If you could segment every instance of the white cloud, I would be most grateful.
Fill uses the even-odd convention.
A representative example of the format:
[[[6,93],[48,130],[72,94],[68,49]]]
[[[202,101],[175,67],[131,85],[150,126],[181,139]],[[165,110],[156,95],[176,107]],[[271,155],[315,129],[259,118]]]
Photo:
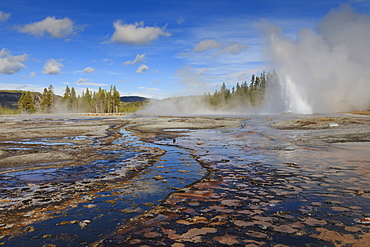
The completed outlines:
[[[91,73],[95,71],[95,69],[91,67],[86,67],[83,71],[86,73]]]
[[[0,90],[7,90],[12,89],[17,90],[21,90],[35,92],[41,92],[43,91],[43,87],[39,85],[24,84],[10,83],[0,83]]]
[[[163,36],[168,37],[172,34],[164,31],[165,27],[161,28],[157,27],[144,26],[144,22],[137,22],[133,24],[122,24],[120,20],[116,20],[113,25],[115,29],[115,31],[112,36],[110,42],[115,43],[121,43],[129,45],[143,45],[151,43],[153,41],[158,40],[159,36]]]
[[[31,72],[29,78],[34,78],[36,76],[36,72]]]
[[[218,50],[213,56],[215,57],[221,54],[238,54],[244,51],[248,48],[248,45],[243,44],[236,42],[227,42],[229,43],[223,42],[219,42],[214,39],[207,39],[202,41],[201,41],[194,46],[193,51],[196,52],[201,52],[213,49],[218,49]]]
[[[219,48],[222,44],[222,42],[217,42],[216,40],[212,39],[208,39],[201,41],[194,46],[193,51],[198,52],[199,52],[211,49],[215,49]]]
[[[207,76],[203,76],[210,70],[205,68],[198,69],[194,69],[194,68],[190,66],[186,66],[186,67],[177,70],[176,77],[182,78],[180,82],[178,83],[183,84],[184,84],[190,87],[199,89],[200,88],[204,88],[208,82],[209,77]]]
[[[116,81],[116,84],[126,83],[130,82],[127,80],[120,80]]]
[[[185,22],[185,20],[181,15],[177,20],[177,22],[179,25]]]
[[[63,64],[59,62],[54,59],[51,59],[47,60],[44,66],[42,73],[46,74],[53,75],[61,74],[61,70],[64,66]]]
[[[4,22],[8,20],[8,19],[11,15],[11,13],[6,13],[2,11],[0,11],[0,22]]]
[[[75,83],[78,85],[96,86],[106,86],[109,84],[94,83],[89,81],[91,80],[87,79],[81,78]]]
[[[202,68],[197,71],[196,76],[200,76],[204,74],[208,71],[210,70],[206,68]]]
[[[77,80],[79,81],[76,82],[76,84],[81,85],[85,85],[85,82],[86,84],[89,80],[90,79],[85,79],[81,78]]]
[[[78,27],[74,26],[74,22],[68,18],[58,19],[49,16],[44,19],[44,20],[37,22],[18,27],[18,30],[22,33],[28,33],[34,35],[41,36],[45,36],[43,35],[48,34],[53,38],[64,38],[70,35],[71,35],[75,34]]]
[[[141,65],[136,71],[136,73],[142,73],[149,69],[149,67],[145,65]]]
[[[135,61],[127,61],[122,64],[126,65],[140,63],[144,61],[146,57],[145,58],[145,54],[137,54],[135,59],[133,60]]]
[[[238,54],[248,49],[248,45],[242,44],[235,42],[229,42],[228,44],[223,47],[217,52],[213,55],[216,56],[217,56],[221,54]]]
[[[28,59],[28,55],[26,54],[16,56],[12,56],[10,52],[7,49],[3,48],[0,52],[0,74],[13,74],[20,71],[21,69],[25,69],[27,67],[22,63],[27,61]]]
[[[113,59],[104,58],[106,59],[101,60],[106,63],[110,62],[108,65],[110,66],[114,64],[115,63],[111,60]]]
[[[156,88],[141,87],[140,87],[137,88],[142,89],[149,91],[162,91],[160,89]]]

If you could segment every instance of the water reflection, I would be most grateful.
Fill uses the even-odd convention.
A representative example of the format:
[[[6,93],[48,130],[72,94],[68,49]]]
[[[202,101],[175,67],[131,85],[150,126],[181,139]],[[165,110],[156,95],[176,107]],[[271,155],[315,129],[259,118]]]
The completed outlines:
[[[283,116],[252,116],[242,124],[241,128],[222,130],[196,130],[176,129],[167,131],[182,132],[175,142],[167,137],[153,138],[147,143],[125,129],[121,129],[122,136],[112,144],[123,148],[112,150],[104,149],[101,153],[111,153],[120,156],[114,159],[101,160],[82,166],[53,169],[40,169],[33,172],[3,174],[0,206],[4,209],[18,203],[37,205],[47,205],[39,215],[33,211],[26,212],[22,219],[36,215],[45,218],[37,223],[33,222],[24,227],[21,235],[13,238],[5,238],[0,241],[13,246],[53,244],[60,246],[81,246],[97,241],[121,226],[129,227],[123,232],[119,230],[117,236],[109,237],[103,242],[108,246],[121,245],[133,243],[150,244],[150,236],[170,247],[174,243],[196,246],[213,245],[220,243],[237,244],[274,245],[278,243],[289,245],[303,245],[309,242],[313,246],[330,246],[337,236],[343,244],[355,244],[370,238],[370,229],[355,220],[369,215],[370,209],[370,175],[368,171],[369,157],[366,153],[370,146],[366,143],[343,144],[307,143],[301,141],[296,137],[310,134],[310,130],[297,130],[279,131],[268,126],[271,122],[289,117]],[[196,162],[194,158],[209,168],[209,173]],[[136,219],[137,229],[129,223]],[[145,158],[154,154],[155,159]],[[185,189],[178,189],[193,184]]]
[[[41,246],[46,243],[58,246],[84,246],[89,243],[96,241],[104,235],[111,232],[126,221],[145,212],[155,205],[159,204],[169,193],[201,179],[206,171],[190,155],[188,150],[173,146],[159,145],[151,143],[145,143],[125,129],[121,129],[122,137],[116,140],[113,145],[123,145],[122,151],[111,151],[120,154],[120,159],[110,160],[100,160],[81,166],[47,169],[41,169],[30,171],[11,172],[1,176],[7,180],[2,183],[1,198],[9,198],[0,202],[2,208],[11,206],[16,207],[17,199],[21,204],[26,198],[36,205],[45,205],[40,213],[44,219],[38,223],[28,224],[21,235],[4,238],[0,241],[7,245],[18,246],[24,246],[30,243],[36,246]],[[146,146],[140,150],[159,148],[165,152],[148,168],[147,160],[140,156],[136,146]],[[129,179],[125,179],[126,174],[141,165],[145,165],[146,169],[136,171],[136,175]],[[58,202],[65,205],[52,209],[51,204]],[[11,195],[13,194],[22,195],[22,199]],[[155,179],[160,175],[162,179]],[[32,211],[29,215],[36,214]],[[38,194],[43,196],[37,198]]]

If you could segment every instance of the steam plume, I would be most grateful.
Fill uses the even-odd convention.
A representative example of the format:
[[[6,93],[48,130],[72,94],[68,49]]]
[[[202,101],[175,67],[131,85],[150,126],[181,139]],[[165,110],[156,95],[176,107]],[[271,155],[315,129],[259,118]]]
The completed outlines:
[[[283,34],[281,28],[271,25],[263,25],[267,36],[268,53],[279,75],[278,84],[270,94],[275,95],[273,105],[278,107],[275,111],[288,111],[307,114],[311,113],[359,110],[369,110],[370,104],[370,17],[364,14],[356,13],[352,7],[346,4],[329,12],[314,29],[304,29],[297,33],[296,41]]]
[[[189,97],[175,97],[162,100],[151,100],[149,104],[143,109],[138,112],[141,113],[148,114],[165,115],[174,115],[172,116],[181,115],[211,115],[216,113],[209,109],[204,102],[203,96],[191,96]]]

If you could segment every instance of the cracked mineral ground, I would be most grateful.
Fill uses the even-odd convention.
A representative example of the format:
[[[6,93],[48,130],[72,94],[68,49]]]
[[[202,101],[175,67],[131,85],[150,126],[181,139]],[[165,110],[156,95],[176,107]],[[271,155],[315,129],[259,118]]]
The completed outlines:
[[[365,246],[370,245],[370,225],[367,220],[370,216],[370,157],[368,152],[370,145],[370,115],[342,113],[329,115],[294,115],[208,116],[186,117],[122,116],[84,117],[68,116],[31,116],[13,117],[5,116],[0,119],[0,244],[6,246],[238,246]]]

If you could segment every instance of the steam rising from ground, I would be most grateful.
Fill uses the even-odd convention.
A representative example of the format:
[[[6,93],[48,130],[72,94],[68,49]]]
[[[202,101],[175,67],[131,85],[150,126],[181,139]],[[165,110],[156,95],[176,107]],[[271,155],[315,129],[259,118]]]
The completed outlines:
[[[138,113],[146,114],[165,115],[177,116],[184,115],[229,115],[252,114],[257,114],[261,113],[262,109],[260,108],[254,108],[245,104],[245,102],[233,101],[221,106],[215,107],[211,106],[207,101],[204,96],[187,96],[183,97],[177,97],[169,98],[161,100],[152,100],[146,105],[144,109],[139,110]]]
[[[138,112],[141,113],[146,113],[160,115],[174,115],[172,116],[181,115],[206,115],[221,114],[224,112],[216,112],[207,107],[202,96],[192,96],[188,97],[178,97],[170,98],[162,100],[151,100],[147,106],[143,109]]]
[[[295,41],[284,35],[280,27],[269,25],[264,25],[267,34],[268,52],[279,76],[279,83],[270,92],[273,101],[269,104],[274,111],[289,111],[297,113],[335,112],[339,111],[366,110],[370,108],[370,17],[363,14],[356,13],[350,5],[342,5],[337,9],[333,9],[324,17],[315,30],[305,29],[299,31]]]
[[[303,29],[298,32],[295,40],[284,35],[281,28],[266,22],[261,23],[261,27],[265,34],[267,53],[278,75],[268,87],[266,91],[266,103],[260,112],[272,112],[276,113],[289,112],[307,114],[370,109],[370,17],[364,14],[356,13],[352,7],[345,4],[329,12],[314,29]],[[201,98],[183,97],[185,98],[174,98],[162,101],[152,101],[142,112],[165,115],[170,114],[180,115],[185,114],[195,115],[200,114],[225,114],[256,113],[256,109],[251,109],[247,106],[236,106],[234,112],[215,112],[205,105]]]

